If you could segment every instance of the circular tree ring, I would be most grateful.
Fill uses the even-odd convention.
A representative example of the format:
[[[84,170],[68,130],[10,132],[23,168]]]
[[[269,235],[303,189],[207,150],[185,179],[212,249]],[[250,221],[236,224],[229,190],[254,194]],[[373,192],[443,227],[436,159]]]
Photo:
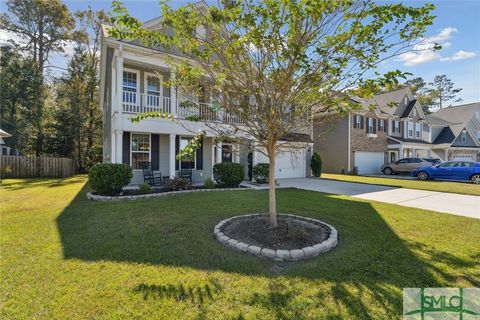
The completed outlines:
[[[332,226],[319,220],[290,214],[279,214],[278,218],[288,219],[296,223],[311,226],[316,226],[328,230],[328,235],[323,241],[303,247],[295,248],[278,248],[274,249],[270,247],[257,244],[248,243],[231,237],[225,234],[225,227],[234,222],[256,219],[263,219],[267,216],[264,214],[250,214],[246,215],[236,216],[221,221],[214,227],[214,236],[221,244],[234,250],[276,261],[295,261],[315,257],[334,248],[337,244],[338,240],[338,234],[336,229]]]

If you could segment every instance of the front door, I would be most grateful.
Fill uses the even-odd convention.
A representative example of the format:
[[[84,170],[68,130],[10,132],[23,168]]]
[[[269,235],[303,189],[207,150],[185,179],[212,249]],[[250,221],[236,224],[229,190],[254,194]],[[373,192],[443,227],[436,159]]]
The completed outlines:
[[[397,160],[398,156],[398,151],[389,151],[389,161],[390,163],[394,163]]]
[[[231,144],[222,144],[222,162],[233,162],[233,145]]]

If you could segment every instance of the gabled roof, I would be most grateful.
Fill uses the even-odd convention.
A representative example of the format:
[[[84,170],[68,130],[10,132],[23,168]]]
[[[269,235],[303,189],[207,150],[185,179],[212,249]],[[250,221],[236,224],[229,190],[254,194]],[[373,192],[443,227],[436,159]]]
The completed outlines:
[[[433,115],[429,114],[431,115],[426,115],[426,118],[429,125],[436,126],[446,126],[450,123],[448,121],[438,118]]]
[[[418,100],[414,99],[409,102],[407,106],[403,112],[401,116],[401,118],[405,118],[409,117],[409,116],[417,101]]]
[[[449,107],[441,109],[431,114],[429,118],[436,119],[440,119],[448,123],[453,124],[465,123],[474,117],[475,112],[480,112],[480,102],[476,102],[478,103],[474,103],[456,106]]]
[[[454,140],[456,136],[452,131],[450,127],[448,126],[446,127],[444,127],[437,137],[435,139],[433,142],[433,144],[437,144],[452,143]]]
[[[399,108],[400,105],[405,96],[413,97],[409,88],[404,88],[390,92],[382,93],[377,95],[372,99],[382,112],[390,115],[394,115],[401,116],[403,113],[403,108]]]

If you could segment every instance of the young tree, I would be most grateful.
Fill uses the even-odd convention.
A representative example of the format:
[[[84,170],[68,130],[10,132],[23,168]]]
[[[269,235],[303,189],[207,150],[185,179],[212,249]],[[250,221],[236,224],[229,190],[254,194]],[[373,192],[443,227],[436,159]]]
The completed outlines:
[[[250,0],[224,0],[216,8],[192,4],[176,9],[162,2],[163,30],[152,30],[144,28],[140,22],[129,15],[126,9],[118,2],[114,1],[115,23],[110,35],[124,39],[140,39],[145,46],[159,45],[167,48],[176,48],[186,59],[172,59],[171,64],[175,74],[175,84],[185,92],[190,92],[200,98],[205,93],[205,83],[215,95],[218,102],[216,109],[236,117],[241,124],[230,123],[209,127],[221,136],[228,137],[242,136],[258,142],[259,150],[267,155],[270,163],[269,178],[269,201],[270,225],[274,228],[277,224],[277,214],[275,192],[275,154],[281,146],[280,138],[296,132],[314,119],[328,114],[345,112],[354,106],[348,96],[340,92],[354,87],[361,88],[364,95],[371,96],[384,84],[394,82],[402,73],[397,70],[374,79],[365,79],[364,74],[385,59],[409,50],[434,19],[430,14],[434,7],[429,4],[417,8],[396,4],[378,3],[371,1],[334,0],[330,1]],[[146,114],[139,118],[165,116],[164,114]]]
[[[432,82],[428,84],[433,87],[429,90],[433,99],[433,103],[437,108],[442,109],[445,103],[449,101],[457,102],[461,102],[463,100],[460,98],[456,98],[457,94],[463,89],[461,88],[454,88],[454,84],[453,84],[452,80],[447,78],[446,75],[437,75]]]

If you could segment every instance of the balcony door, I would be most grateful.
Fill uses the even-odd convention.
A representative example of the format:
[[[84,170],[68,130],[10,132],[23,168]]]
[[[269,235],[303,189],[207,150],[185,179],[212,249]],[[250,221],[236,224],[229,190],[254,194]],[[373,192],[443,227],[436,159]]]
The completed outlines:
[[[136,70],[124,69],[123,74],[123,84],[122,88],[123,90],[122,95],[123,107],[123,111],[130,112],[139,112],[138,107],[139,109],[139,96],[138,98],[139,90],[138,82],[139,76],[139,72]]]
[[[147,111],[157,111],[161,108],[163,112],[170,112],[169,108],[164,108],[163,104],[162,83],[162,79],[160,75],[151,73],[145,73],[145,92],[146,96],[145,99],[146,103]]]

